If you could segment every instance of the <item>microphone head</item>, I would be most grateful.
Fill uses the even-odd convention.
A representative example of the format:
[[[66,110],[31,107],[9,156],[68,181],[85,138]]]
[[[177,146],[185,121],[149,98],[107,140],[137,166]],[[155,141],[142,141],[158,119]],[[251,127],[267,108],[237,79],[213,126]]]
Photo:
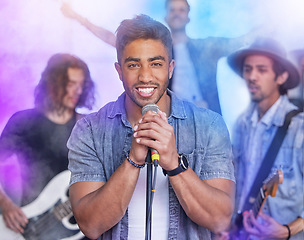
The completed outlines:
[[[142,115],[144,115],[147,111],[151,111],[156,113],[160,110],[158,106],[155,104],[152,103],[150,104],[145,105],[142,109]]]

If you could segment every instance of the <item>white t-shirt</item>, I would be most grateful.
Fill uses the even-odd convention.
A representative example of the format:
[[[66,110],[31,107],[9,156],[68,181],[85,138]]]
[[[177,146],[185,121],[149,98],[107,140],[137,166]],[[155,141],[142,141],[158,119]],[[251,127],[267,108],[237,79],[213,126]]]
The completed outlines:
[[[160,165],[157,169],[157,175],[155,191],[152,206],[152,215],[151,240],[163,240],[168,239],[169,219],[169,198],[168,181],[168,177],[163,175]],[[134,192],[128,207],[128,239],[133,240],[141,240],[145,239],[146,205],[146,189],[147,167],[144,167],[140,172],[139,178]],[[154,172],[154,166],[153,168],[153,174]]]
[[[189,54],[187,47],[185,43],[182,43],[174,45],[174,55],[175,61],[174,76],[174,80],[172,85],[172,89],[181,99],[189,101],[199,105],[200,102],[204,101],[199,88],[200,88],[197,77],[195,72],[195,68]]]

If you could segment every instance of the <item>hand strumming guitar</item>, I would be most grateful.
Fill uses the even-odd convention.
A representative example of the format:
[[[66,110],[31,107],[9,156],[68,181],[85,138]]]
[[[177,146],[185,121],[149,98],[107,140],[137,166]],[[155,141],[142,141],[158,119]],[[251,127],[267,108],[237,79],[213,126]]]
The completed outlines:
[[[1,194],[1,188],[0,191],[0,206],[2,210],[3,219],[7,227],[14,231],[18,233],[23,233],[24,231],[24,227],[27,225],[28,221],[27,217],[25,215],[21,209],[8,198],[5,194]]]
[[[244,217],[243,222],[245,230],[251,235],[254,235],[263,239],[276,238],[285,238],[285,240],[288,236],[288,232],[287,228],[279,223],[273,218],[269,216],[262,212],[261,211],[257,219],[254,216],[254,215],[252,211],[249,212],[245,212],[243,216]]]

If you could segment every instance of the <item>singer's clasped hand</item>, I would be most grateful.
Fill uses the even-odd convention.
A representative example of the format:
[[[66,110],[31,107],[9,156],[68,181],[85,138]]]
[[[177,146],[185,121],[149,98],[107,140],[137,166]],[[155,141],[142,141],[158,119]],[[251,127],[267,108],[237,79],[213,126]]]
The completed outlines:
[[[146,152],[149,148],[157,150],[160,156],[160,164],[162,168],[169,169],[174,169],[178,164],[178,152],[177,154],[175,139],[173,127],[169,123],[166,114],[161,111],[156,112],[148,111],[142,117],[134,127],[133,129],[134,131],[133,138],[137,144],[141,146],[145,146]],[[134,147],[136,146],[134,143]],[[143,157],[147,155],[143,155]]]

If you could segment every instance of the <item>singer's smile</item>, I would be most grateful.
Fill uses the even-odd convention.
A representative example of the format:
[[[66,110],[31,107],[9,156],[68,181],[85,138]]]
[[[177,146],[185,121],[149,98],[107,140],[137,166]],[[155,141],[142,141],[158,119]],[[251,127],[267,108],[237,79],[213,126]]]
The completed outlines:
[[[156,88],[148,87],[150,88],[136,88],[136,89],[138,93],[141,97],[151,97],[154,93],[156,90]]]

